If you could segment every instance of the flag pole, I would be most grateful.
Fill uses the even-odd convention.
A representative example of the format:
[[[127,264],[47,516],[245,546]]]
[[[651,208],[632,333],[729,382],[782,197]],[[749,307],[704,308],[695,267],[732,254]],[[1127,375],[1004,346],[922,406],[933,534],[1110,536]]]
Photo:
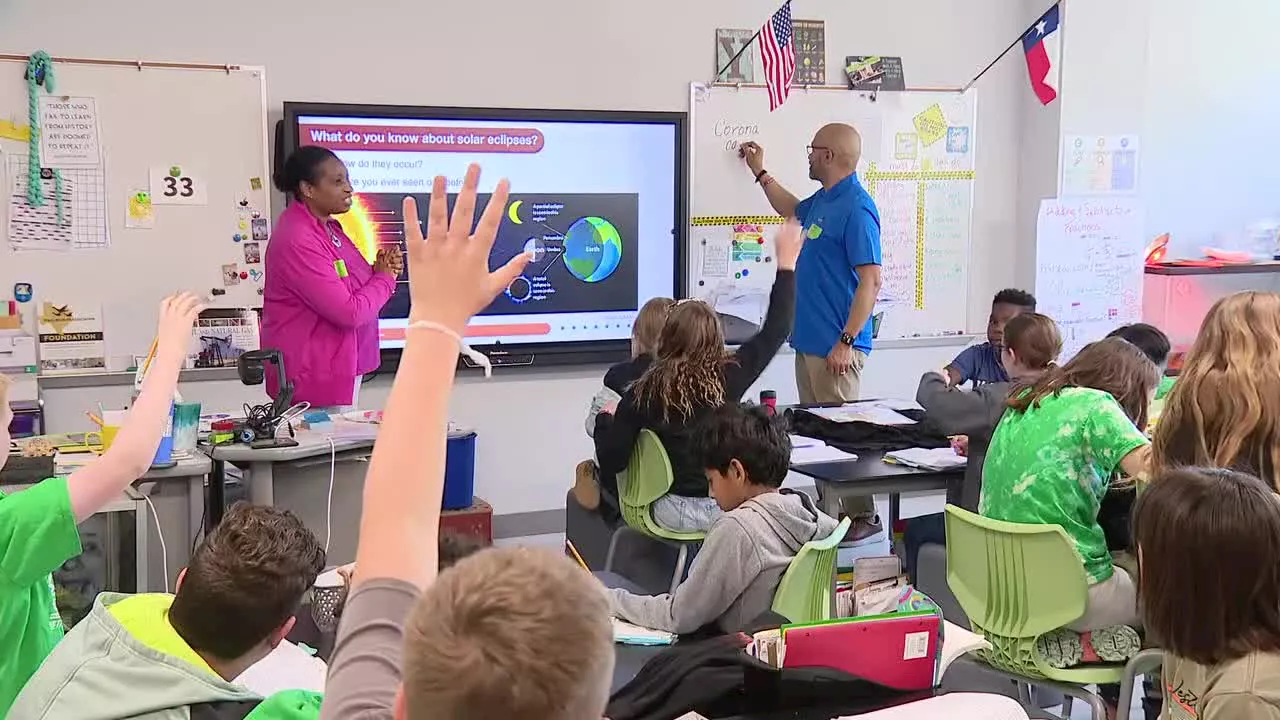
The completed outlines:
[[[714,83],[718,81],[725,71],[729,69],[742,55],[745,51],[749,49],[755,41],[759,38],[761,30],[757,30],[753,36],[745,43],[735,55],[733,55],[723,67],[719,69],[712,81]]]
[[[1023,37],[1045,16],[1054,6],[1060,4],[1057,0],[1046,8],[1046,10],[1036,17],[1032,24],[1026,27],[1023,32],[1000,53],[970,81],[961,89],[961,93],[965,92],[972,88],[976,83],[980,79],[989,71],[1005,56],[1022,41]]]

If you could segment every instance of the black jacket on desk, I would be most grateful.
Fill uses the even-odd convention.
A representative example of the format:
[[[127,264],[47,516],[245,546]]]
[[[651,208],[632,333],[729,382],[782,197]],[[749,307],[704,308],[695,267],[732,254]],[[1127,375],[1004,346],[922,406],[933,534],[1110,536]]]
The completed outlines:
[[[690,429],[713,407],[697,408],[693,417],[682,422],[666,423],[656,409],[638,406],[634,392],[628,390],[623,393],[615,415],[601,414],[597,416],[594,439],[602,486],[616,494],[616,475],[627,467],[639,430],[650,429],[657,433],[670,459],[674,476],[671,494],[689,497],[708,497],[708,481],[690,446]],[[768,309],[760,331],[741,345],[723,368],[725,402],[738,402],[772,360],[790,334],[795,312],[795,271],[779,270],[772,289]]]
[[[968,458],[962,488],[948,488],[947,502],[977,513],[982,484],[982,469],[993,432],[1004,412],[1013,383],[1003,382],[981,384],[970,391],[949,387],[941,375],[931,371],[921,377],[916,399],[939,429],[948,435],[967,435],[969,439]]]

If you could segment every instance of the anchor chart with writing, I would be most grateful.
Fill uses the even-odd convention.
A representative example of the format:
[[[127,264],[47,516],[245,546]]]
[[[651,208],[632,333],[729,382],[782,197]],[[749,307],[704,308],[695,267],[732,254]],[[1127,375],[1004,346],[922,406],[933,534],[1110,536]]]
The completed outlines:
[[[933,170],[926,159],[921,169],[900,171],[879,169],[874,161],[870,163],[867,171],[862,174],[867,192],[874,197],[884,213],[882,197],[884,188],[879,186],[885,183],[915,183],[914,234],[914,259],[915,263],[914,308],[922,311],[925,306],[925,286],[927,202],[927,190],[930,183],[953,181],[972,181],[975,177],[974,170]],[[890,226],[886,220],[883,225]]]

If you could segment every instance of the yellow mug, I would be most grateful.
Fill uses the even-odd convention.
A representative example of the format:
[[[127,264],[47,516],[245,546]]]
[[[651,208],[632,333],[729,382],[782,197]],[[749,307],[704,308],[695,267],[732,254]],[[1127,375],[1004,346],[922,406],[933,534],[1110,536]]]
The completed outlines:
[[[84,436],[84,442],[86,449],[96,454],[101,454],[110,449],[121,427],[117,426],[103,425],[101,431],[87,432]],[[92,441],[96,436],[97,442]]]

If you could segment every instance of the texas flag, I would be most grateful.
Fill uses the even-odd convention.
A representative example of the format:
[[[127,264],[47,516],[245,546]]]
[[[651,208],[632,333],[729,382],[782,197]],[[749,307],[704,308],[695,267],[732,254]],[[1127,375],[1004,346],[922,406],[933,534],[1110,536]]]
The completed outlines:
[[[1060,55],[1059,31],[1060,6],[1055,4],[1026,32],[1022,38],[1032,88],[1042,105],[1049,105],[1058,95],[1059,78],[1058,63]]]

